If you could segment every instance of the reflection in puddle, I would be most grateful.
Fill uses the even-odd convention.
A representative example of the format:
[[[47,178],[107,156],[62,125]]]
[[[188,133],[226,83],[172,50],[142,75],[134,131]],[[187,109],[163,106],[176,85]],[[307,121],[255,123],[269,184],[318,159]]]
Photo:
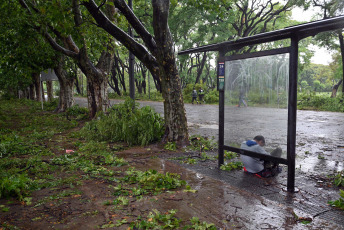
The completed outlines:
[[[305,159],[296,163],[297,167],[302,171],[308,173],[306,172],[314,173],[316,172],[327,173],[330,171],[339,171],[344,170],[344,164],[343,162],[327,160],[322,159],[318,159],[318,157],[317,157],[310,156]]]
[[[188,122],[188,126],[196,126],[200,128],[207,129],[216,129],[216,131],[219,127],[219,125],[217,124],[204,124],[194,123]]]
[[[312,136],[323,138],[327,137],[326,136],[326,134],[312,134]]]
[[[305,120],[308,122],[315,122],[324,123],[328,121],[317,120],[311,119],[310,119]]]

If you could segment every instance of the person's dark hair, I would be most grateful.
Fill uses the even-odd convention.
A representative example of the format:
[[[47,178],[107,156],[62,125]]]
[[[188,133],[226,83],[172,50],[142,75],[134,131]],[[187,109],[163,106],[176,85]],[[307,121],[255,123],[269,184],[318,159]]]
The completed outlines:
[[[254,137],[254,140],[259,141],[263,141],[264,145],[265,143],[265,139],[262,135],[258,135]]]

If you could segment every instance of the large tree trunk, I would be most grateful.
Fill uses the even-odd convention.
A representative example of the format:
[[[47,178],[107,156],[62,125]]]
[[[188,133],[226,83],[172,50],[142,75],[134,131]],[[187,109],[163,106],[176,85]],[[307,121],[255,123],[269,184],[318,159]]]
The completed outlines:
[[[47,93],[49,103],[50,102],[53,100],[53,90],[52,81],[46,81]]]
[[[88,107],[90,110],[90,116],[91,118],[95,117],[96,113],[100,111],[104,111],[108,108],[109,104],[107,89],[107,78],[104,74],[96,76],[92,75],[88,75],[87,80],[87,89]]]
[[[41,101],[42,99],[41,85],[40,78],[40,74],[38,73],[34,73],[33,72],[32,77],[34,83],[35,89],[35,97],[36,101]]]
[[[59,103],[58,108],[54,111],[59,112],[64,112],[69,108],[74,105],[73,89],[74,85],[74,78],[69,78],[65,69],[64,68],[64,59],[65,58],[61,57],[58,62],[58,64],[54,69],[55,72],[58,78],[60,84]]]
[[[169,0],[152,0],[153,10],[153,25],[157,47],[157,59],[159,66],[159,71],[161,78],[162,93],[164,100],[164,114],[166,130],[165,135],[169,141],[176,141],[180,144],[187,144],[188,140],[188,133],[186,116],[181,88],[181,83],[176,64],[172,39],[167,22],[169,10]]]
[[[88,57],[85,49],[80,50],[80,59],[78,63],[80,68],[87,78],[87,89],[88,107],[90,111],[90,116],[91,118],[95,117],[96,113],[100,111],[106,111],[109,106],[109,102],[107,89],[108,85],[108,78],[107,74],[111,71],[110,70],[113,60],[112,56],[109,52],[103,51],[103,52],[96,67],[90,61]]]

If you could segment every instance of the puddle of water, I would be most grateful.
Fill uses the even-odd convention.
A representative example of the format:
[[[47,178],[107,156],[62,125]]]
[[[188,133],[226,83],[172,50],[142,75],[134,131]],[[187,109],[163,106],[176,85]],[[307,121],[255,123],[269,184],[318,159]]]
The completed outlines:
[[[301,169],[300,170],[302,171],[308,173],[306,172],[315,173],[323,173],[327,174],[332,172],[335,171],[339,171],[344,170],[344,162],[327,160],[322,159],[318,159],[318,157],[310,156],[296,163],[296,167]]]
[[[188,122],[188,126],[197,126],[198,128],[209,129],[214,129],[218,130],[219,126],[218,124],[204,124],[194,123]]]
[[[318,120],[310,119],[305,120],[308,122],[313,122],[326,123],[327,121]]]

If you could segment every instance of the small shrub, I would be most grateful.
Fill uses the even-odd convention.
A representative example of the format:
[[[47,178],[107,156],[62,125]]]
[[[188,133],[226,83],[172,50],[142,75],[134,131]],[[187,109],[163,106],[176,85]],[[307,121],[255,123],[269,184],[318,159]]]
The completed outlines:
[[[49,102],[44,102],[44,110],[48,111],[52,111],[56,109],[58,107],[59,99],[56,98],[51,101]]]
[[[131,100],[126,100],[124,103],[116,105],[110,110],[108,115],[101,114],[98,119],[87,123],[81,131],[81,135],[88,140],[107,141],[123,141],[130,145],[145,145],[160,140],[164,132],[164,123],[163,118],[150,107],[146,106],[139,109],[138,104]]]
[[[203,151],[213,150],[217,148],[217,144],[214,140],[214,138],[210,139],[206,137],[203,137],[199,135],[192,135],[190,138],[190,144],[189,149],[196,151],[205,150]]]
[[[237,158],[238,156],[238,154],[234,152],[226,151],[224,151],[224,158],[230,160],[234,158]]]
[[[69,118],[73,118],[77,120],[84,120],[88,118],[89,116],[89,110],[86,108],[78,106],[80,105],[76,105],[71,107],[66,110],[66,116]]]
[[[239,161],[234,161],[236,162],[230,162],[226,164],[222,165],[221,165],[220,169],[223,170],[228,171],[235,170],[239,170],[243,168],[243,163]]]
[[[174,151],[178,148],[177,147],[175,142],[167,142],[165,146],[164,145],[164,149],[172,151]]]
[[[341,187],[339,186],[344,187],[344,170],[337,172],[333,177],[333,182],[335,186],[339,187]]]
[[[328,202],[329,204],[338,208],[344,210],[344,190],[340,190],[340,197],[339,199],[334,201],[330,201]]]
[[[340,97],[332,98],[327,95],[319,95],[304,93],[299,95],[298,105],[298,109],[307,109],[314,110],[327,111],[340,112],[344,112],[344,105],[343,100],[344,102],[344,96]]]
[[[18,174],[10,175],[5,173],[1,173],[0,178],[0,198],[5,198],[12,197],[17,198],[22,201],[24,196],[29,194],[29,191],[34,188],[34,183],[27,175],[23,174]]]
[[[211,90],[207,93],[205,94],[204,98],[207,103],[214,104],[218,104],[219,102],[219,91],[216,89],[212,89],[214,90]]]

